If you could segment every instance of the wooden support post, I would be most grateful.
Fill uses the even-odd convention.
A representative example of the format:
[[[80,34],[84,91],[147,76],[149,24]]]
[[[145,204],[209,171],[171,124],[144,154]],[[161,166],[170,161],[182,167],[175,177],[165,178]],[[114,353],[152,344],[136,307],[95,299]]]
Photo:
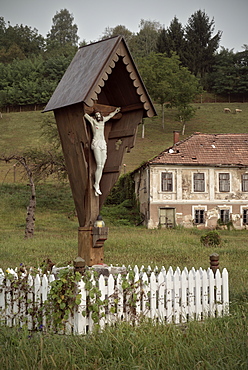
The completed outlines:
[[[103,248],[104,243],[107,238],[108,232],[108,228],[104,227],[95,227],[89,226],[91,227],[79,227],[78,232],[78,256],[84,259],[86,266],[90,266],[99,264],[103,264],[104,253]]]
[[[217,268],[218,270],[219,268],[219,255],[216,253],[214,253],[210,255],[210,267],[212,270],[214,274],[214,276],[215,276]]]

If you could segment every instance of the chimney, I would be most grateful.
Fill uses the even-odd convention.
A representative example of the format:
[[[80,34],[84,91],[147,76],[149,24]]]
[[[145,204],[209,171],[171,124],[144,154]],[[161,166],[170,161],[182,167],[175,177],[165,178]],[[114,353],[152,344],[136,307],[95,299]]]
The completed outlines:
[[[172,144],[177,144],[175,143],[179,142],[179,135],[180,135],[179,131],[173,131],[173,135],[174,143]]]

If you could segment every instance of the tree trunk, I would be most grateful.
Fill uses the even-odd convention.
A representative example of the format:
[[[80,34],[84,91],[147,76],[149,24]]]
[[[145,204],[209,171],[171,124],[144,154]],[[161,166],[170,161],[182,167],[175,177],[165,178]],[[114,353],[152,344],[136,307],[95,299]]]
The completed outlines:
[[[144,139],[145,135],[145,131],[144,120],[142,120],[142,139]]]
[[[12,160],[16,160],[18,164],[21,164],[24,168],[28,177],[29,181],[28,187],[29,186],[30,186],[31,194],[28,207],[27,208],[26,224],[25,231],[25,238],[29,238],[33,237],[34,233],[35,221],[36,199],[36,194],[35,185],[33,179],[33,175],[30,166],[29,166],[25,157],[17,156],[18,155],[13,155],[9,157],[0,157],[0,160],[4,160],[6,163],[11,161]],[[14,183],[15,181],[15,168],[16,164],[14,164]]]
[[[29,238],[33,237],[34,233],[35,221],[35,217],[36,201],[36,197],[35,186],[32,180],[32,183],[29,184],[31,188],[31,194],[28,207],[27,208],[26,226],[25,231],[25,238]]]
[[[162,127],[164,130],[164,125],[165,117],[163,116],[165,116],[164,112],[165,114],[164,109],[164,104],[162,104]]]
[[[25,231],[25,238],[29,238],[33,237],[34,233],[35,221],[36,198],[36,193],[35,184],[34,184],[32,172],[26,161],[25,157],[21,159],[20,162],[24,167],[26,171],[29,180],[29,184],[31,192],[31,194],[28,207],[27,208],[26,226]]]
[[[185,130],[186,122],[185,121],[183,122],[182,135],[186,134],[185,133]]]

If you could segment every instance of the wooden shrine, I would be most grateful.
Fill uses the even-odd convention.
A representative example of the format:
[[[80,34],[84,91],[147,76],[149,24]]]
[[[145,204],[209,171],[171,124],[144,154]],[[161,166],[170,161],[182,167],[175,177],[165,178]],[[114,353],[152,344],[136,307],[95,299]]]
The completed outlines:
[[[119,176],[125,151],[129,151],[134,145],[137,128],[143,118],[155,116],[156,112],[136,67],[123,37],[118,36],[82,47],[78,50],[43,112],[53,111],[56,121],[60,137],[71,188],[79,223],[78,248],[78,256],[83,258],[88,266],[103,263],[103,244],[107,237],[107,228],[93,227],[102,205]],[[107,145],[107,157],[100,183],[102,195],[96,196],[93,188],[96,165],[95,157],[91,148],[92,132],[89,122],[84,118],[85,113],[90,115],[99,110],[103,116],[107,116],[118,107],[122,110],[118,113],[105,124],[104,134]]]

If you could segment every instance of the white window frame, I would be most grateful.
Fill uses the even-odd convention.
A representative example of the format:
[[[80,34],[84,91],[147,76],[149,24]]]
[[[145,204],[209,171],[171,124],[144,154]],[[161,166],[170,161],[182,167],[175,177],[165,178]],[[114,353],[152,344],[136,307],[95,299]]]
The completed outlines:
[[[204,171],[193,171],[192,174],[192,192],[195,193],[206,193],[206,172]],[[195,191],[194,186],[194,175],[197,174],[203,174],[204,176],[204,191]]]
[[[248,223],[246,224],[244,224],[243,220],[243,216],[244,210],[247,210],[248,212],[248,204],[240,207],[241,222],[241,226],[248,225]]]
[[[204,210],[205,214],[207,211],[207,206],[203,206],[200,205],[196,206],[192,206],[192,214],[193,224],[198,225],[203,225],[199,223],[200,224],[195,224],[195,211],[198,210]],[[202,224],[206,224],[206,217],[204,217],[204,223]]]
[[[171,171],[162,170],[160,176],[160,191],[163,193],[172,193],[174,192],[175,184],[175,178],[174,173],[175,172]],[[163,173],[167,173],[172,175],[172,190],[163,190],[162,187],[162,175]]]
[[[243,176],[246,175],[248,177],[248,173],[246,172],[244,173],[242,173],[241,176],[241,192],[247,193],[248,192],[248,188],[247,190],[243,190]],[[246,180],[248,184],[248,178]]]
[[[230,193],[232,190],[232,176],[230,172],[226,171],[221,171],[223,172],[218,172],[217,174],[218,190],[219,193]],[[220,175],[222,174],[228,174],[229,176],[229,191],[220,191]]]
[[[232,213],[232,206],[227,206],[223,205],[225,206],[219,206],[219,213],[218,217],[220,221],[221,217],[221,210],[228,210],[229,212],[229,222],[232,221],[232,215],[231,217]]]

